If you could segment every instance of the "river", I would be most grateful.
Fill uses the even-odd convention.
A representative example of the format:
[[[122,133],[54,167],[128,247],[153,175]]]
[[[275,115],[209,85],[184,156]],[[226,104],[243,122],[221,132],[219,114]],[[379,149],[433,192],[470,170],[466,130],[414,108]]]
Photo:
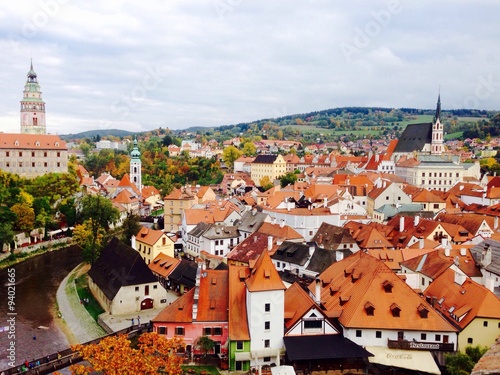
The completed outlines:
[[[67,339],[55,323],[53,316],[57,289],[62,281],[72,269],[82,262],[81,250],[76,245],[67,248],[38,255],[8,268],[0,270],[0,369],[8,369],[10,360],[8,356],[14,352],[16,366],[25,361],[44,356],[69,347]],[[9,278],[14,275],[15,281],[15,288],[9,288]],[[15,333],[15,340],[8,338]],[[8,305],[9,301],[13,301],[15,305]],[[10,299],[13,295],[16,299]],[[10,351],[12,345],[14,350]],[[13,346],[11,341],[15,341]]]

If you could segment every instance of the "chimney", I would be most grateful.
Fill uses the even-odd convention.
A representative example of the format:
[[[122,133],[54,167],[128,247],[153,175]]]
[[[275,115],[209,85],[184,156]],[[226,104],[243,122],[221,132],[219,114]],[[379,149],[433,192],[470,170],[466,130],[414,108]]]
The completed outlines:
[[[492,258],[492,252],[491,248],[489,244],[486,244],[484,249],[482,253],[482,257],[481,264],[483,267],[489,266],[487,265],[491,264]]]
[[[403,232],[404,228],[404,216],[400,216],[399,227],[399,231],[402,232]]]
[[[198,309],[199,294],[200,282],[202,270],[203,262],[198,262],[196,274],[195,288],[193,305],[192,312],[192,317],[193,321],[196,321]]]
[[[466,278],[466,276],[462,274],[455,272],[454,282],[459,285],[461,285],[465,282]]]
[[[280,223],[280,226],[282,229],[285,225],[285,221],[283,218]]]
[[[343,260],[344,256],[344,253],[342,251],[338,251],[337,249],[335,256],[336,254],[336,260],[337,262]]]
[[[312,257],[314,253],[315,249],[316,248],[312,245],[310,245],[309,248],[309,257]]]
[[[131,237],[131,247],[135,250],[137,250],[136,245],[136,238],[133,234]]]
[[[448,237],[444,236],[443,237],[442,239],[441,237],[441,244],[444,248],[448,248],[449,251],[448,244]]]
[[[420,237],[419,240],[419,249],[423,249],[424,247],[424,241],[425,243],[424,237]]]
[[[414,218],[414,225],[415,227],[419,225],[420,218],[419,215],[416,215]]]
[[[321,284],[320,286],[321,281],[318,277],[316,280],[315,291],[315,302],[318,304],[322,303],[321,302]]]
[[[268,236],[268,241],[267,250],[270,251],[272,249],[273,245],[273,238],[272,236]]]
[[[460,251],[460,255],[462,256],[466,256],[466,248],[461,248]]]
[[[327,208],[327,205],[328,199],[329,198],[325,197],[324,196],[323,203],[324,208]]]
[[[449,247],[445,247],[444,250],[445,255],[446,257],[450,257],[450,249]],[[443,241],[446,239],[444,238],[441,240]]]

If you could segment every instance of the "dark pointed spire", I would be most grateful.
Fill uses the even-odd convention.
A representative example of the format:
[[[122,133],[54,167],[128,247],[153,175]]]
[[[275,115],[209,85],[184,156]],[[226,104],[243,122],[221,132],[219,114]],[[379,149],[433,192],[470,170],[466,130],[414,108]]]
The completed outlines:
[[[437,105],[436,109],[435,120],[436,122],[439,118],[440,120],[441,112],[441,104],[440,97],[440,93],[439,91]]]

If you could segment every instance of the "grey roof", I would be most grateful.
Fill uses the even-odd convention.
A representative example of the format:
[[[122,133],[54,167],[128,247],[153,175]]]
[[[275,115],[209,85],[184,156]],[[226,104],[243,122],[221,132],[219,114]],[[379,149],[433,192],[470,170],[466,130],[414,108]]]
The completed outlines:
[[[210,228],[212,224],[203,222],[200,222],[187,234],[191,235],[189,236],[200,237]]]
[[[231,238],[235,238],[239,237],[239,232],[237,226],[220,225],[212,224],[210,226],[202,235],[204,237],[211,240]]]
[[[311,241],[313,241],[323,248],[330,250],[336,250],[340,244],[357,244],[357,243],[347,229],[327,223],[323,222],[318,229]]]
[[[422,151],[422,150],[426,144],[430,144],[432,140],[432,123],[419,123],[417,124],[408,124],[402,135],[399,138],[398,142],[394,151],[396,153],[401,152],[405,152]]]
[[[321,273],[325,270],[336,261],[336,250],[329,250],[320,248],[316,248],[314,252],[306,269],[313,272]],[[344,254],[344,258],[352,254],[351,250],[341,250]]]
[[[171,281],[184,286],[191,288],[195,286],[196,278],[197,266],[194,262],[182,259],[175,269],[172,271],[168,277]]]
[[[496,241],[491,239],[485,239],[485,240],[473,247],[470,250],[476,263],[481,265],[483,258],[483,253],[489,248],[491,251],[491,263],[483,265],[482,268],[497,275],[500,275],[500,241]]]
[[[241,218],[235,221],[235,225],[238,225],[240,231],[251,233],[257,231],[269,216],[267,213],[259,212],[256,210],[251,210],[253,211],[248,211],[243,214]]]
[[[385,204],[374,211],[378,212],[383,213],[386,218],[391,218],[399,214],[404,214],[404,216],[412,216],[412,217],[417,215],[421,217],[428,217],[430,218],[434,216],[432,212],[426,211],[423,210],[423,204],[417,203],[413,203],[409,204],[402,204],[399,206],[392,204]]]
[[[88,273],[89,276],[110,301],[114,299],[120,288],[124,286],[137,285],[156,282],[156,278],[143,260],[139,252],[122,242],[118,238],[114,237],[102,251],[99,257],[94,263]]]
[[[256,157],[252,163],[269,164],[273,164],[275,161],[277,157],[277,155],[269,155],[265,154],[267,155],[260,155],[256,156]]]
[[[307,335],[287,336],[283,337],[286,350],[286,355],[290,361],[328,360],[334,359],[357,358],[364,358],[373,356],[371,353],[355,343],[339,334],[327,334],[325,335]]]
[[[288,241],[284,241],[279,247],[275,253],[271,257],[272,259],[278,261],[283,261],[303,266],[309,258],[309,245],[292,242]]]

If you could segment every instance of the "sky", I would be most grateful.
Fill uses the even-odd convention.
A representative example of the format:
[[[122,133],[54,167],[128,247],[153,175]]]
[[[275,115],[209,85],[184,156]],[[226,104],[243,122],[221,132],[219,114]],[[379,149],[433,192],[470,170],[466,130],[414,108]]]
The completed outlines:
[[[112,0],[20,0],[2,2],[0,9],[0,132],[20,133],[20,101],[31,59],[46,102],[47,133],[68,134],[89,130],[118,129],[139,132],[158,128],[183,129],[194,126],[219,126],[345,106],[379,106],[393,108],[435,108],[439,92],[443,109],[470,108],[500,110],[500,2],[488,0],[443,0],[439,1],[381,0],[270,0],[167,0],[116,1]]]

